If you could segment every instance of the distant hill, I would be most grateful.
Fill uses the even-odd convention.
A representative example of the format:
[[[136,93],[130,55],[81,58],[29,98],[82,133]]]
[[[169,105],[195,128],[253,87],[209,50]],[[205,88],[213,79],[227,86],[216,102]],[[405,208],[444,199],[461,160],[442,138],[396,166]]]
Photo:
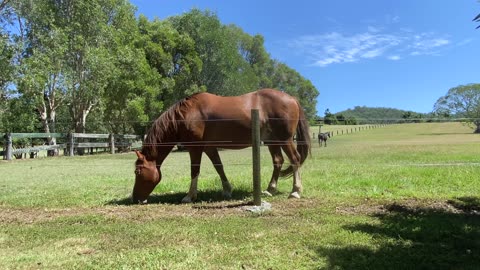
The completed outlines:
[[[373,123],[386,122],[390,123],[403,121],[407,119],[420,119],[425,117],[425,114],[409,111],[391,108],[379,107],[375,107],[357,106],[352,109],[345,110],[334,114],[337,118],[342,117],[346,119],[351,118],[355,118],[358,124],[367,123]]]

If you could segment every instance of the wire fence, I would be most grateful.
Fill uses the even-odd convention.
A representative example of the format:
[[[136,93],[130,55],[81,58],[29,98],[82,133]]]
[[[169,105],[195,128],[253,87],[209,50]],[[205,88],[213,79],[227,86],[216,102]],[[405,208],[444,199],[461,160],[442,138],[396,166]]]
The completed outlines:
[[[21,133],[25,135],[18,138],[10,139],[10,142],[15,149],[13,154],[17,154],[16,158],[26,158],[26,154],[30,154],[30,158],[38,157],[40,153],[44,153],[53,150],[63,151],[63,155],[70,155],[75,151],[70,148],[75,145],[79,148],[84,148],[84,152],[88,154],[102,153],[110,151],[115,151],[116,147],[120,150],[122,143],[118,142],[113,148],[108,134],[89,134],[94,136],[89,139],[79,137],[69,141],[70,135],[66,134],[57,137],[55,145],[51,145],[49,134],[34,133],[38,136],[29,138],[28,134]],[[364,121],[377,122],[379,124],[343,125],[311,125],[309,135],[312,147],[317,147],[320,133],[329,133],[331,137],[346,135],[386,126],[394,123],[397,124],[414,123],[418,120],[425,122],[455,122],[480,121],[480,119],[474,118],[428,118],[414,119],[392,118],[370,118],[368,119],[356,119]],[[118,135],[121,136],[134,136],[136,141],[127,143],[124,148],[128,150],[135,149],[139,149],[145,146],[169,146],[173,147],[177,146],[180,150],[185,147],[245,148],[251,146],[251,138],[247,138],[243,141],[221,140],[203,141],[195,141],[175,140],[166,142],[150,143],[145,143],[142,139],[146,135]],[[241,123],[243,125],[248,125],[249,119],[228,118],[214,119],[206,119],[168,120],[176,125],[195,125],[195,122],[205,122],[205,125],[225,127],[229,125],[229,122]],[[8,133],[0,134],[0,154],[6,159],[6,152],[9,142]],[[300,119],[278,118],[268,118],[261,121],[262,125],[274,125],[278,121],[286,122],[291,121],[297,121]],[[260,146],[281,146],[287,143],[282,140],[269,140],[265,139]],[[129,123],[143,124],[156,122],[158,119],[154,121],[132,121]],[[298,140],[294,137],[295,142],[298,146],[307,142]],[[115,124],[111,120],[108,125]],[[104,142],[100,139],[108,139]],[[104,136],[101,138],[97,136]]]

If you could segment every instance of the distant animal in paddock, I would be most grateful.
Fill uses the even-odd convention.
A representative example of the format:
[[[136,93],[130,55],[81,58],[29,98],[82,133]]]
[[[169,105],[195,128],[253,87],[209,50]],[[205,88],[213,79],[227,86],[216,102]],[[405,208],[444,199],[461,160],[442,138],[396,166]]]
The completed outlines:
[[[322,145],[322,141],[323,143],[325,148],[327,145],[327,140],[330,136],[331,138],[330,132],[327,132],[323,133],[319,133],[318,136],[318,140],[320,148]]]

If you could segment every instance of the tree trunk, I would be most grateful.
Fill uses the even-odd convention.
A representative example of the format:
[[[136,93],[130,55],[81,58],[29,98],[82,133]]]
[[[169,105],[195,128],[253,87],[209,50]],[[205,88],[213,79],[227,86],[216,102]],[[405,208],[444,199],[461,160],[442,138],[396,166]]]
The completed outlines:
[[[86,120],[87,116],[90,111],[90,109],[86,110],[82,110],[81,112],[77,113],[78,116],[75,122],[75,132],[78,133],[85,133],[86,131]],[[84,155],[85,153],[85,149],[83,148],[78,148],[78,150],[77,150],[79,155]],[[83,140],[85,139],[80,139]]]
[[[50,131],[53,133],[55,133],[55,124],[56,112],[53,110],[51,111],[50,112],[49,118],[50,122]],[[54,149],[52,150],[48,150],[47,152],[47,156],[58,156],[58,149]],[[57,145],[57,141],[56,138],[52,137],[47,139],[48,145]]]

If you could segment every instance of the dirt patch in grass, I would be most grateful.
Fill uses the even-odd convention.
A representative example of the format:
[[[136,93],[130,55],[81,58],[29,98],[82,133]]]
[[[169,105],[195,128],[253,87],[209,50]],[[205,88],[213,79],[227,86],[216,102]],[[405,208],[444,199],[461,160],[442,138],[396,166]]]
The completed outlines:
[[[136,205],[109,205],[101,207],[80,208],[12,208],[0,206],[0,224],[7,224],[12,223],[27,224],[52,221],[59,218],[65,218],[89,215],[99,215],[113,219],[122,219],[137,222],[143,222],[165,218],[188,217],[199,217],[218,218],[232,216],[250,216],[253,214],[245,209],[252,204],[245,201],[221,201],[219,202],[205,202],[190,204],[158,204]],[[286,216],[298,214],[299,209],[311,208],[318,207],[319,201],[311,199],[301,199],[297,200],[281,200],[272,203],[272,209],[264,214],[271,215],[284,215]]]
[[[480,215],[480,205],[479,201],[471,198],[463,197],[465,198],[458,198],[450,200],[413,199],[408,199],[391,202],[382,202],[367,200],[363,203],[357,205],[339,206],[335,209],[337,213],[351,215],[370,215],[385,214],[391,212],[400,212],[414,214],[420,214],[427,212],[433,212],[456,213]]]
[[[136,205],[111,205],[100,207],[80,208],[11,208],[0,206],[0,224],[28,224],[52,221],[56,219],[90,215],[99,215],[109,219],[120,219],[135,222],[145,222],[169,218],[185,217],[206,218],[219,218],[233,216],[243,216],[248,217],[253,214],[245,209],[251,204],[246,201],[220,201],[218,202],[204,202],[192,204],[158,204]],[[339,205],[334,208],[335,213],[347,215],[369,215],[386,214],[390,212],[400,212],[418,214],[425,212],[439,211],[450,213],[462,213],[476,215],[480,215],[480,201],[476,198],[458,198],[453,200],[441,200],[409,199],[393,201],[387,201],[365,200],[354,205],[348,204]],[[333,203],[315,199],[299,199],[297,200],[275,200],[272,204],[272,209],[264,214],[271,216],[296,216],[301,214],[301,210],[318,209],[320,208],[329,212]]]

